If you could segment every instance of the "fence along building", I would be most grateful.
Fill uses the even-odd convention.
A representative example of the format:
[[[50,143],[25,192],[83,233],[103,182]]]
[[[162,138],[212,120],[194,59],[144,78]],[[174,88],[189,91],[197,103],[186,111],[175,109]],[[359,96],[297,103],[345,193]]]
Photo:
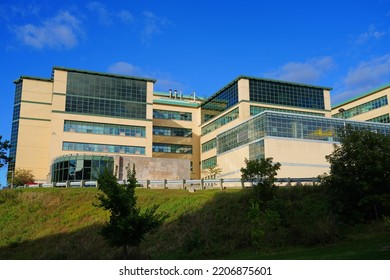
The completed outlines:
[[[110,167],[119,180],[126,178],[126,165],[135,163],[138,179],[197,179],[206,176],[205,170],[218,165],[222,170],[221,177],[240,177],[239,170],[244,164],[244,158],[272,157],[283,164],[278,176],[287,177],[314,177],[329,169],[324,156],[332,152],[332,143],[337,142],[337,132],[347,121],[331,118],[330,95],[331,88],[244,76],[239,76],[206,100],[190,95],[184,95],[176,90],[167,92],[154,92],[154,79],[117,75],[54,66],[51,79],[22,76],[16,82],[10,156],[14,158],[9,165],[9,177],[15,168],[31,169],[38,182],[92,180],[106,167]],[[387,125],[376,124],[376,130],[387,134]],[[349,123],[359,126],[358,121]]]

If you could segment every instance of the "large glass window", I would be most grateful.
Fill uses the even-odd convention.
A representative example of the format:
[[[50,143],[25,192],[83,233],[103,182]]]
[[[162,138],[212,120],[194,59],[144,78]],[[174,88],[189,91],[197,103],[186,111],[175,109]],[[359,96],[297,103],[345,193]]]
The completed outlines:
[[[234,83],[221,90],[211,97],[201,105],[202,111],[202,122],[205,122],[211,118],[217,115],[238,103],[238,85],[236,81]]]
[[[107,169],[112,172],[113,170],[113,165],[114,161],[112,157],[103,156],[81,155],[72,155],[70,156],[63,156],[55,159],[52,165],[52,171],[51,176],[52,182],[78,181],[83,180],[97,180],[100,174]]]
[[[366,121],[375,122],[386,123],[390,123],[390,118],[389,114],[384,114],[386,115],[382,115],[368,120]]]
[[[354,116],[359,115],[378,108],[388,105],[388,101],[387,96],[384,96],[365,103],[338,113],[332,115],[332,117],[337,118],[346,118],[344,119],[350,118]]]
[[[283,112],[301,114],[306,115],[321,116],[325,116],[325,114],[323,113],[308,112],[295,110],[284,109],[276,108],[264,107],[260,106],[256,106],[250,105],[250,114],[251,116],[256,115],[262,112],[266,111],[270,111]]]
[[[213,138],[213,139],[206,142],[202,144],[202,152],[205,152],[212,149],[216,148],[216,138]]]
[[[106,116],[145,119],[146,117],[146,81],[122,77],[116,77],[93,74],[74,72],[69,71],[67,82],[66,105],[65,111],[70,112],[74,112],[82,114],[102,115]]]
[[[312,116],[307,116],[294,114],[271,112],[267,111],[262,113],[247,121],[227,131],[222,133],[217,136],[217,153],[219,154],[243,145],[254,142],[266,136],[300,139],[334,142],[339,142],[341,133],[345,129],[346,125],[350,125],[353,129],[367,129],[390,136],[390,126],[386,124],[362,122],[332,118],[327,118]]]
[[[214,167],[217,165],[217,157],[215,156],[207,159],[206,159],[201,162],[201,166],[202,170],[209,168]]]
[[[184,137],[191,138],[192,136],[192,129],[183,128],[169,127],[154,126],[153,129],[153,135],[171,136],[178,137]]]
[[[192,146],[190,145],[183,145],[173,144],[157,143],[153,143],[153,152],[166,153],[188,154],[192,154]]]
[[[179,120],[192,121],[192,113],[188,112],[184,112],[174,111],[163,110],[153,109],[153,118],[158,119],[172,119]]]
[[[221,127],[230,122],[238,118],[239,116],[239,108],[236,108],[234,109],[228,113],[220,117],[201,128],[201,134],[204,135],[205,135],[215,130],[220,127]]]
[[[249,159],[252,160],[260,159],[264,158],[265,153],[264,148],[264,140],[259,140],[261,141],[258,141],[249,145]]]
[[[99,123],[85,122],[77,121],[65,120],[64,125],[64,132],[88,133],[95,134],[116,135],[137,137],[145,137],[145,127],[137,126],[118,125],[112,124]]]
[[[250,95],[250,101],[262,102],[263,103],[297,107],[315,109],[325,109],[323,89],[304,85],[293,84],[273,81],[256,79],[249,79]]]
[[[78,151],[98,152],[109,153],[114,153],[133,154],[137,154],[144,155],[145,153],[145,147],[137,146],[123,146],[117,145],[97,144],[87,143],[67,142],[63,142],[63,150]]]

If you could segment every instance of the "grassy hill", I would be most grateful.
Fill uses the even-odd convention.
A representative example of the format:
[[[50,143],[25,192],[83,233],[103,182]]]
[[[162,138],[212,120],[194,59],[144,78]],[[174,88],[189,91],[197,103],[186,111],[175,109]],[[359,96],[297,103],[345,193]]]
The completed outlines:
[[[246,190],[208,190],[191,193],[180,190],[159,190],[137,189],[138,200],[140,207],[149,207],[155,204],[160,205],[159,210],[168,213],[169,217],[160,229],[147,236],[141,247],[141,253],[134,253],[134,258],[173,259],[340,259],[390,259],[390,233],[382,223],[351,228],[342,233],[334,233],[340,236],[321,245],[303,243],[298,246],[283,244],[272,246],[253,246],[252,225],[248,216],[250,191]],[[118,250],[111,248],[98,233],[102,226],[108,219],[108,213],[92,205],[97,202],[96,197],[98,190],[94,188],[70,188],[68,189],[29,189],[0,191],[0,259],[115,259],[118,255]],[[294,204],[300,216],[298,207]]]

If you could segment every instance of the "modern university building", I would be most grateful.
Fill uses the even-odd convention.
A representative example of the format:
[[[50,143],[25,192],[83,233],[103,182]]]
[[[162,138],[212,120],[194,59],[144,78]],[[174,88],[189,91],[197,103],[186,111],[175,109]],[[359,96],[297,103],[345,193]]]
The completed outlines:
[[[89,180],[94,180],[105,168],[110,167],[119,180],[126,179],[126,165],[135,163],[137,179],[198,179],[208,175],[206,170],[217,165],[221,170],[221,178],[240,177],[240,168],[244,166],[244,158],[273,157],[275,162],[282,163],[278,177],[314,177],[330,170],[324,157],[333,151],[333,144],[338,142],[340,133],[346,125],[374,130],[379,133],[390,134],[390,123],[388,100],[390,92],[390,85],[375,90],[332,108],[330,101],[331,88],[244,76],[240,76],[205,100],[192,94],[184,95],[176,90],[165,92],[154,92],[154,79],[118,75],[58,67],[54,67],[50,79],[22,76],[14,82],[16,86],[12,127],[9,174],[18,168],[32,170],[38,183]]]

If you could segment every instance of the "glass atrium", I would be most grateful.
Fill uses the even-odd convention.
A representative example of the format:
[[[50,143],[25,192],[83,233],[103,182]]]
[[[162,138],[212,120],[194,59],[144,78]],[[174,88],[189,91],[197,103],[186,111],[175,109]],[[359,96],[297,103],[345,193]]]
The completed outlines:
[[[222,133],[217,136],[217,155],[241,146],[255,142],[267,136],[295,139],[299,139],[332,142],[339,142],[341,134],[345,127],[349,126],[355,129],[367,129],[381,134],[390,135],[390,125],[378,123],[356,121],[333,118],[329,118],[314,116],[303,116],[305,115],[277,112],[265,111],[238,125]]]

